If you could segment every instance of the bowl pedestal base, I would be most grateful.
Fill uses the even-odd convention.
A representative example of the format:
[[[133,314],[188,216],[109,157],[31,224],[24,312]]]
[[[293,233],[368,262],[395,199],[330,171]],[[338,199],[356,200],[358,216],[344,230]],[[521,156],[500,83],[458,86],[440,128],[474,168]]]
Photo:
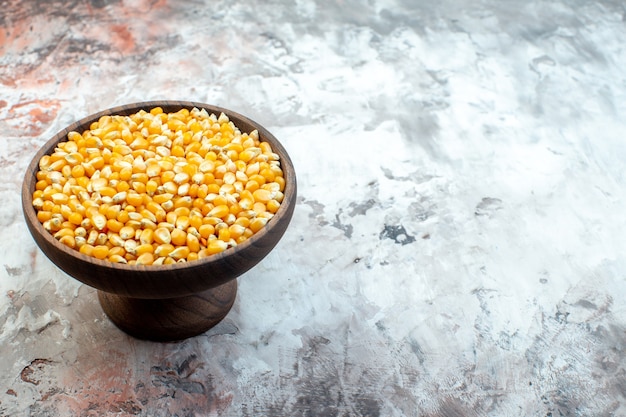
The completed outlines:
[[[203,333],[217,324],[228,314],[235,300],[237,291],[237,280],[233,279],[225,284],[199,293],[184,297],[163,299],[142,299],[119,296],[114,294],[98,291],[98,297],[102,308],[111,321],[124,332],[136,338],[157,341],[174,341],[189,338]]]

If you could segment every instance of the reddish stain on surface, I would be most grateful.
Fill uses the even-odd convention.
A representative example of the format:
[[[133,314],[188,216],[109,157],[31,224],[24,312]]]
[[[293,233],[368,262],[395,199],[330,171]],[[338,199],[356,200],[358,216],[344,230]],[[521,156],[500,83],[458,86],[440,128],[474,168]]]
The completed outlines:
[[[6,119],[12,121],[12,125],[16,128],[16,134],[36,136],[42,133],[50,122],[56,118],[59,109],[61,105],[59,100],[29,100],[13,105],[9,110],[9,117]]]
[[[122,24],[116,24],[111,26],[112,43],[114,44],[116,48],[122,52],[127,53],[131,52],[135,47],[135,41],[133,36],[131,32],[127,26]]]

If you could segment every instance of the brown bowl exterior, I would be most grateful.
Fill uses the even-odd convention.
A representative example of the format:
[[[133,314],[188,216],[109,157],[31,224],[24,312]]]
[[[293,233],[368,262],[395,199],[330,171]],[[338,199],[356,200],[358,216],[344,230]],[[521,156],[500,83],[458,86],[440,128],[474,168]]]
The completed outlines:
[[[28,167],[22,187],[22,205],[28,229],[39,247],[52,262],[69,275],[82,282],[101,291],[134,298],[159,299],[187,296],[219,286],[239,276],[257,264],[272,250],[284,234],[294,212],[297,191],[296,176],[292,162],[282,144],[266,129],[248,118],[230,110],[208,104],[185,101],[154,101],[136,103],[108,109],[92,115],[72,124],[52,137],[37,153]],[[130,115],[143,109],[147,111],[156,106],[163,108],[164,112],[175,112],[183,108],[202,108],[219,116],[223,111],[242,132],[258,130],[260,140],[268,142],[279,156],[286,183],[283,202],[274,217],[261,230],[239,245],[203,259],[191,262],[157,266],[144,266],[120,264],[89,257],[58,242],[38,221],[32,201],[39,161],[44,154],[51,154],[58,143],[67,140],[67,134],[71,131],[81,132],[89,128],[90,124],[104,115]]]

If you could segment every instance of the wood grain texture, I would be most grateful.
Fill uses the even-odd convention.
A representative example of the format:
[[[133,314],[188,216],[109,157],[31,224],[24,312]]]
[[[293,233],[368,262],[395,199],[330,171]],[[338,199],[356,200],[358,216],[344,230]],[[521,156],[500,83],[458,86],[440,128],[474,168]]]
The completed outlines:
[[[226,109],[202,103],[181,101],[156,101],[138,103],[112,108],[92,115],[72,124],[55,135],[37,153],[29,165],[22,185],[22,206],[28,229],[39,247],[54,264],[74,278],[101,291],[132,299],[178,299],[207,291],[225,284],[236,278],[254,266],[270,252],[282,237],[291,219],[295,206],[297,189],[295,172],[289,156],[283,146],[267,129],[244,116]],[[35,210],[32,205],[32,195],[35,187],[38,162],[43,155],[52,153],[58,143],[66,140],[69,131],[82,132],[103,115],[129,115],[141,110],[148,110],[157,106],[163,107],[164,112],[175,112],[183,108],[204,108],[210,113],[225,113],[243,133],[258,130],[260,140],[269,142],[275,152],[279,155],[286,183],[283,200],[279,209],[265,227],[244,242],[223,252],[197,261],[158,266],[143,266],[115,263],[86,256],[58,242],[42,225],[37,219]]]
[[[123,331],[137,338],[156,341],[173,341],[189,338],[203,333],[221,321],[229,312],[235,300],[237,291],[237,280],[232,280],[225,284],[190,296],[167,299],[139,299],[119,296],[98,290],[98,297],[102,308],[112,322]]]

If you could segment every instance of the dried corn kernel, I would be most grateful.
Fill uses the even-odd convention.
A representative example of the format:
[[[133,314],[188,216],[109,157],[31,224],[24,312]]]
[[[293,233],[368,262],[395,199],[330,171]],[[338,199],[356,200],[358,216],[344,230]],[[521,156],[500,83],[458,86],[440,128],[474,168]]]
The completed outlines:
[[[215,115],[200,109],[183,109],[174,113],[164,113],[162,108],[153,108],[149,112],[141,111],[129,116],[103,116],[84,132],[69,132],[66,142],[59,143],[53,153],[40,158],[33,200],[38,220],[62,243],[86,255],[121,263],[167,265],[177,262],[193,261],[220,252],[245,240],[260,230],[279,209],[284,196],[285,181],[278,157],[269,143],[260,141],[258,132],[242,133],[225,114]]]

